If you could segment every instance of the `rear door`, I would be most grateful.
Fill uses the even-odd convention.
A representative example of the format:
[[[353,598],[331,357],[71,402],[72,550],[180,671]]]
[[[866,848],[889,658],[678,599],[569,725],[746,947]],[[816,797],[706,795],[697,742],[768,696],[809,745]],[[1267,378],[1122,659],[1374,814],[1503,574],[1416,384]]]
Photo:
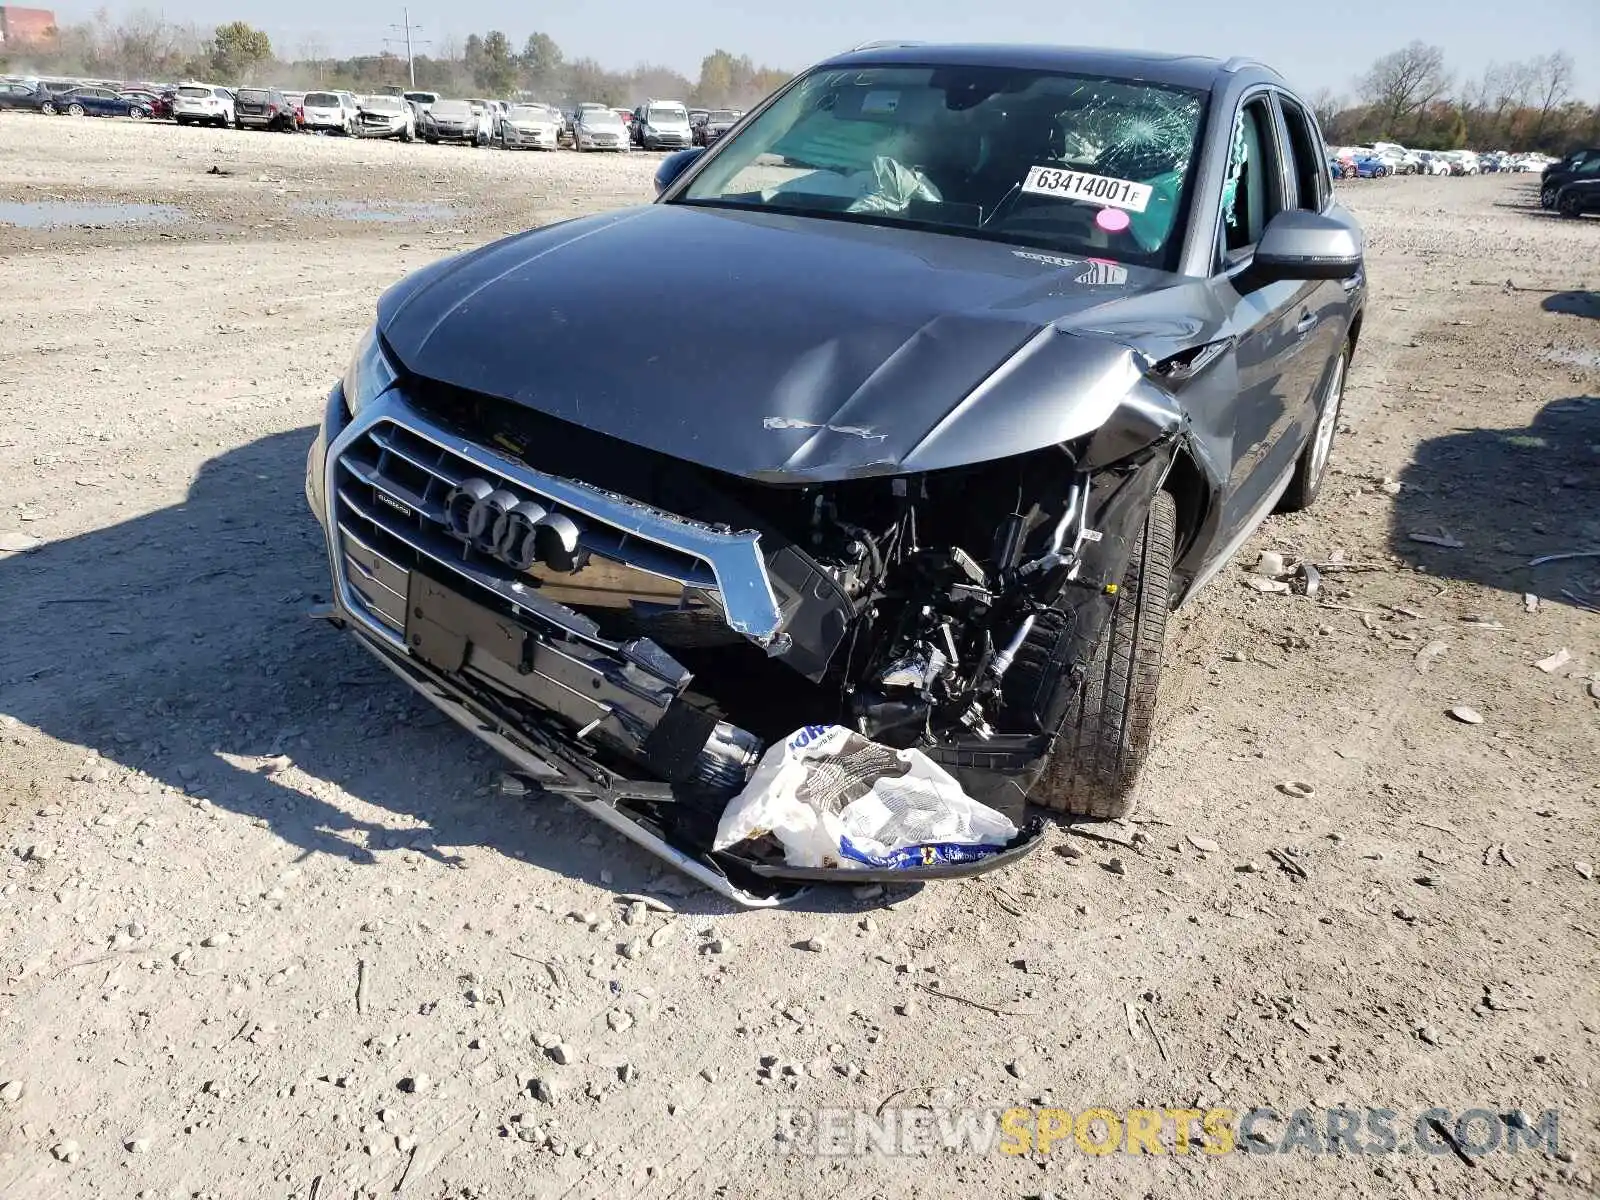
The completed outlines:
[[[1224,543],[1267,514],[1298,450],[1288,435],[1303,407],[1309,386],[1304,360],[1305,338],[1316,323],[1312,311],[1314,284],[1293,281],[1259,282],[1249,272],[1255,248],[1268,221],[1292,201],[1293,189],[1283,167],[1275,106],[1270,90],[1248,93],[1233,116],[1230,172],[1234,185],[1224,192],[1216,282],[1218,298],[1230,311],[1230,332],[1234,338],[1238,385],[1231,411],[1211,414],[1223,427],[1215,431],[1232,443],[1228,488],[1223,510]]]
[[[1293,364],[1289,371],[1291,397],[1302,397],[1297,411],[1292,411],[1288,436],[1297,454],[1314,428],[1330,375],[1348,337],[1354,314],[1354,301],[1366,283],[1360,271],[1346,280],[1311,281],[1301,290],[1302,315],[1295,325],[1301,342],[1292,353]],[[1294,208],[1323,213],[1334,206],[1331,182],[1320,149],[1323,143],[1314,118],[1293,96],[1280,92],[1276,95],[1290,203]]]

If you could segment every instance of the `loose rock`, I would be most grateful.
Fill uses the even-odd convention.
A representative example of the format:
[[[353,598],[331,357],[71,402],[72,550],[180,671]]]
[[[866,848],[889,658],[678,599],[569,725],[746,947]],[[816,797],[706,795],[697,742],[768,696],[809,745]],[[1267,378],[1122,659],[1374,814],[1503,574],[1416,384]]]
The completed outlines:
[[[819,936],[813,936],[800,944],[800,948],[806,951],[817,953],[825,951],[827,947],[827,943],[825,939]]]
[[[1458,705],[1448,709],[1448,715],[1459,722],[1471,725],[1478,725],[1484,722],[1484,717],[1471,707],[1463,705]]]
[[[23,1083],[19,1080],[12,1080],[0,1085],[0,1101],[9,1104],[16,1103],[21,1097],[23,1093]]]

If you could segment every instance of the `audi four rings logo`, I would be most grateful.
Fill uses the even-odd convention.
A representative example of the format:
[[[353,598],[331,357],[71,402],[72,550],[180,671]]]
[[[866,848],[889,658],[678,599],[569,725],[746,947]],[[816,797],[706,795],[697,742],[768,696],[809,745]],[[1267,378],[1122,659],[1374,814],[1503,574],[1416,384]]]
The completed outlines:
[[[450,532],[455,538],[521,572],[541,562],[561,571],[573,571],[580,565],[579,526],[569,517],[474,477],[455,486],[446,497],[446,514]]]

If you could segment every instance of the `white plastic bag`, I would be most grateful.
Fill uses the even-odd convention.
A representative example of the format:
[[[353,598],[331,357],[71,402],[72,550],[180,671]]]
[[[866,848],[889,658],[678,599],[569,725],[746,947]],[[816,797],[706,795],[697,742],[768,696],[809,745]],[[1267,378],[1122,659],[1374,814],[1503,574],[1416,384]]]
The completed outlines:
[[[729,802],[719,822],[714,848],[722,849],[769,832],[783,845],[786,864],[797,867],[903,869],[968,862],[993,854],[1017,836],[1017,827],[1001,813],[969,798],[952,776],[917,749],[893,750],[840,726],[807,726],[766,751],[745,789]]]

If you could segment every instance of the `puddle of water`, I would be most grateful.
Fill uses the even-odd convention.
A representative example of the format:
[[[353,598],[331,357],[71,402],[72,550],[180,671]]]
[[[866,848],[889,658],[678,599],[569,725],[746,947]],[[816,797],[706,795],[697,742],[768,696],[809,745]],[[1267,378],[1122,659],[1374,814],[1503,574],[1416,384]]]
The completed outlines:
[[[313,201],[302,206],[306,211],[343,220],[366,222],[396,223],[452,218],[456,212],[448,205],[437,202],[393,202],[371,203],[360,201]]]
[[[81,226],[141,224],[171,224],[184,218],[184,211],[172,205],[133,203],[101,203],[56,201],[16,202],[0,201],[0,224],[8,224],[23,228],[40,229]]]
[[[1547,360],[1565,365],[1575,366],[1583,369],[1600,370],[1600,351],[1560,347],[1547,350],[1544,356]]]

